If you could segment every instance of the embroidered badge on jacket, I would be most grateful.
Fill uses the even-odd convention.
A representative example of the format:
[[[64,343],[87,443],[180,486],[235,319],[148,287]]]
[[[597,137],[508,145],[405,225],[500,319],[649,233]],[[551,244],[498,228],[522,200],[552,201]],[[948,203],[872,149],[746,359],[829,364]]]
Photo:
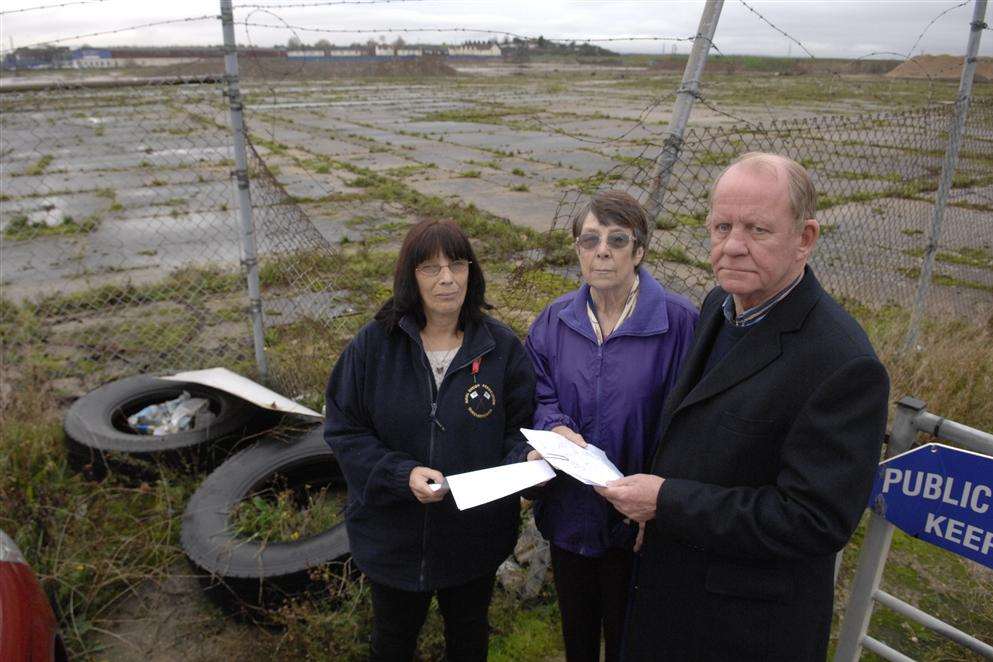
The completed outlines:
[[[465,404],[468,411],[472,416],[482,419],[491,415],[496,405],[496,398],[493,390],[488,384],[474,383],[467,390],[464,399]]]

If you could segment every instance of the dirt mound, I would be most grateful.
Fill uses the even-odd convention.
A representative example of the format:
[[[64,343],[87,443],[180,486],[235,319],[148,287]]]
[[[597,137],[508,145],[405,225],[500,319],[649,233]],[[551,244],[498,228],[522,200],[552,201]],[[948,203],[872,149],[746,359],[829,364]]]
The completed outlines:
[[[885,75],[896,78],[952,79],[956,80],[960,78],[963,61],[963,56],[943,55],[919,55],[901,64]],[[976,82],[986,82],[993,81],[993,58],[981,57],[977,61],[975,78]]]
[[[371,62],[359,61],[331,62],[297,61],[280,58],[240,55],[239,60],[239,71],[241,79],[256,80],[262,79],[317,80],[333,78],[386,77],[455,76],[457,71],[440,58],[419,58],[407,60],[375,61]],[[193,62],[143,70],[142,74],[158,76],[186,76],[219,75],[224,73],[223,58],[211,58]]]

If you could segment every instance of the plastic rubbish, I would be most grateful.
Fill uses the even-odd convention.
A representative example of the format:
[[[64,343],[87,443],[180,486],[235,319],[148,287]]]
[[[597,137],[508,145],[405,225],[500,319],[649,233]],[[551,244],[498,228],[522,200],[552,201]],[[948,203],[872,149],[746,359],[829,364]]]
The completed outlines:
[[[209,400],[202,398],[192,398],[188,392],[184,391],[178,398],[161,403],[149,405],[126,419],[133,430],[141,434],[160,436],[203,427],[209,424],[214,417],[213,413],[209,409]]]

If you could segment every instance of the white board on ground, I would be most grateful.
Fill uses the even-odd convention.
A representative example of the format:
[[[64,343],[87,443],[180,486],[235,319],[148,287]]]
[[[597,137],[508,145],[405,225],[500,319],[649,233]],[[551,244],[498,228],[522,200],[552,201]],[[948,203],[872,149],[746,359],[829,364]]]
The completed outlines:
[[[292,400],[225,368],[212,368],[200,370],[182,372],[161,378],[174,381],[195,383],[221,390],[246,400],[260,407],[274,411],[294,414],[317,420],[325,418],[320,414]]]

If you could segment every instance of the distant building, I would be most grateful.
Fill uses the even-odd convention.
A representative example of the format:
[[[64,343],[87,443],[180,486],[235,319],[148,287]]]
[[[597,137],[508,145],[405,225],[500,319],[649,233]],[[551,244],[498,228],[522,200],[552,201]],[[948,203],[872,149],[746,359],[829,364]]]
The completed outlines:
[[[372,50],[368,48],[353,48],[355,47],[341,48],[333,47],[328,49],[304,49],[290,50],[286,51],[286,57],[291,60],[304,61],[364,61],[374,59],[374,55]]]
[[[111,56],[111,51],[104,49],[77,49],[70,52],[69,66],[72,68],[81,69],[110,68],[118,65]]]
[[[64,67],[69,60],[70,49],[66,47],[39,47],[37,48],[19,48],[9,53],[3,58],[3,69],[48,69]]]
[[[473,59],[482,58],[499,58],[503,55],[500,47],[494,42],[474,42],[470,41],[461,45],[448,47],[448,57],[457,59],[464,58],[469,58]]]

